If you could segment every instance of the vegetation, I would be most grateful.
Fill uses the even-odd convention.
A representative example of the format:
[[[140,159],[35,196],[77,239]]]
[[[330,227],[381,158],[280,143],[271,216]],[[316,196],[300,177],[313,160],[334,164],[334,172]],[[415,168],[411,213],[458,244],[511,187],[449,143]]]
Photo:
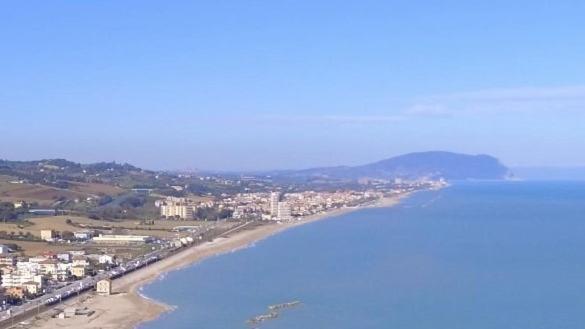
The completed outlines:
[[[19,218],[19,216],[27,212],[28,209],[26,207],[16,208],[15,207],[13,203],[7,202],[0,202],[0,218],[3,222],[15,220]]]

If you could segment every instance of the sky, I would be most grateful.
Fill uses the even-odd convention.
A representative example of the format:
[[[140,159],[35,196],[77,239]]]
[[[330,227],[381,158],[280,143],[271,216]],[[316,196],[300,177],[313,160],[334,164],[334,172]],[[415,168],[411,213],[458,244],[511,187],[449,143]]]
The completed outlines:
[[[414,151],[439,150],[494,155],[510,166],[585,166],[585,1],[300,1],[259,1],[39,0],[9,0],[0,2],[0,158],[15,160],[63,158],[81,162],[111,161],[126,162],[152,169],[262,170],[360,164]]]

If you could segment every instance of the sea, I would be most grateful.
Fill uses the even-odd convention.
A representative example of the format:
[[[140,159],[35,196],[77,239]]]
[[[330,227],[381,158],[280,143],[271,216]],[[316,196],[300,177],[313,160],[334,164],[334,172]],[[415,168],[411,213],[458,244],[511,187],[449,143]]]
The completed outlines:
[[[476,182],[458,183],[438,191],[418,192],[395,207],[365,209],[295,228],[255,243],[252,247],[209,259],[173,273],[142,288],[144,295],[177,307],[156,320],[140,325],[141,329],[199,328],[204,329],[235,329],[254,328],[277,329],[558,329],[585,328],[585,182]],[[277,318],[253,325],[245,323],[248,319],[267,312],[267,306],[297,300],[302,304],[281,310]]]

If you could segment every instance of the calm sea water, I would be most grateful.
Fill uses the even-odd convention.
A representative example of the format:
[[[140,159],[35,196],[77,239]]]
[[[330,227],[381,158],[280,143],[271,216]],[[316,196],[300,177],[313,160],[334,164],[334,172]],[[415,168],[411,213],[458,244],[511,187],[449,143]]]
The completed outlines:
[[[268,305],[299,299],[304,305],[284,312],[281,317],[258,326],[267,329],[362,329],[366,328],[451,329],[509,328],[514,329],[565,329],[585,327],[585,183],[539,183],[516,182],[458,184],[442,191],[419,193],[395,208],[364,210],[297,228],[260,242],[254,247],[211,259],[187,269],[171,273],[163,279],[144,288],[145,295],[179,307],[175,311],[140,327],[146,329],[181,328],[222,329],[250,328],[245,321],[252,316],[263,313]]]

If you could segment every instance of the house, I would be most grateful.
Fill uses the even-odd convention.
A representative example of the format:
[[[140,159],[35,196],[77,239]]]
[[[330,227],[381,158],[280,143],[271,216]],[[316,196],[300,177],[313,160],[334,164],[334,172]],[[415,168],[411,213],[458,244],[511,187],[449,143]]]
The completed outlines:
[[[79,240],[83,240],[83,241],[91,239],[94,235],[94,232],[90,230],[82,230],[84,231],[80,231],[74,232],[74,235],[75,239]]]
[[[12,273],[7,273],[2,276],[2,287],[6,288],[17,287],[23,287],[24,284],[30,282],[34,282],[38,284],[39,288],[43,287],[44,280],[42,275],[37,275],[29,273],[25,273],[17,271],[13,271]]]
[[[5,290],[5,295],[9,298],[13,299],[20,300],[24,299],[25,295],[25,291],[23,287],[10,287]]]
[[[110,255],[107,255],[103,254],[105,255],[100,255],[98,259],[98,263],[101,264],[114,264],[115,262],[115,257]]]
[[[53,230],[41,230],[40,233],[41,239],[45,240],[46,241],[51,241],[55,238],[55,234]]]
[[[43,275],[50,277],[54,279],[58,279],[57,278],[58,261],[52,259],[48,259],[43,261],[39,262],[40,268],[40,273]]]
[[[85,277],[87,272],[86,267],[84,266],[72,266],[71,269],[71,274],[75,277],[79,279]]]
[[[60,261],[68,263],[71,262],[72,258],[71,254],[69,253],[60,253],[56,255],[56,258]]]
[[[47,257],[40,255],[39,256],[29,257],[28,262],[33,263],[40,263],[48,259]]]
[[[10,274],[16,271],[16,267],[13,265],[0,265],[0,275],[3,276],[7,274]]]
[[[77,256],[73,256],[72,266],[81,266],[85,267],[90,265],[88,258],[89,257],[78,255]]]
[[[97,282],[96,289],[97,293],[103,295],[111,295],[112,291],[111,280],[107,279],[104,279]]]
[[[1,256],[0,257],[0,265],[12,266],[16,265],[17,258],[16,257],[16,256],[7,255],[3,255]]]
[[[23,287],[26,294],[30,296],[35,296],[41,293],[40,285],[38,282],[31,281],[23,283],[22,287]]]
[[[16,209],[23,208],[27,206],[27,203],[24,201],[18,201],[13,203],[14,209]]]

